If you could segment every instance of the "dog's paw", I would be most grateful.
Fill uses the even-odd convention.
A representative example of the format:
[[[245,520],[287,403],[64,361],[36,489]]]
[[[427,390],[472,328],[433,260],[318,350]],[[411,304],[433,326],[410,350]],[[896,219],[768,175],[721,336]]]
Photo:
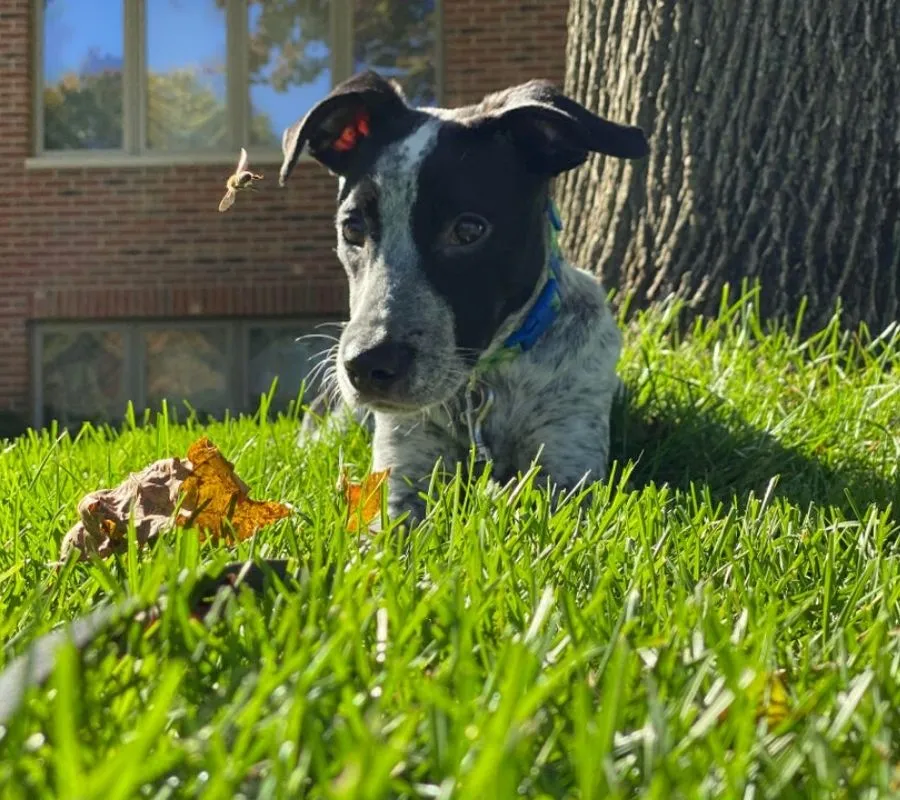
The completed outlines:
[[[415,528],[424,521],[426,512],[425,502],[418,496],[407,494],[398,498],[388,496],[388,516],[392,523],[399,522],[409,530]]]

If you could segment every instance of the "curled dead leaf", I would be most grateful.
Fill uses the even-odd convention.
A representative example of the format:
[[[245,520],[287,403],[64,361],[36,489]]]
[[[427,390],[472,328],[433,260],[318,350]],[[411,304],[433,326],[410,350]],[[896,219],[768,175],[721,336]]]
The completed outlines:
[[[155,540],[164,529],[177,525],[197,529],[201,537],[208,534],[227,543],[248,538],[263,527],[289,515],[292,510],[283,504],[249,499],[249,488],[236,474],[233,467],[207,438],[203,437],[189,447],[187,459],[173,458],[160,460],[131,475],[115,488],[95,491],[83,498],[78,507],[80,519],[64,537],[60,550],[60,558],[64,562],[73,548],[77,548],[84,560],[91,554],[106,557],[126,546],[129,521],[133,519],[138,547]]]
[[[176,457],[155,462],[139,472],[131,474],[115,488],[99,490],[86,495],[78,505],[80,521],[70,529],[61,543],[60,558],[64,562],[73,548],[79,548],[83,560],[91,553],[105,558],[125,546],[129,520],[133,519],[137,543],[141,546],[153,541],[164,527],[170,524],[181,484],[190,473],[190,463]]]

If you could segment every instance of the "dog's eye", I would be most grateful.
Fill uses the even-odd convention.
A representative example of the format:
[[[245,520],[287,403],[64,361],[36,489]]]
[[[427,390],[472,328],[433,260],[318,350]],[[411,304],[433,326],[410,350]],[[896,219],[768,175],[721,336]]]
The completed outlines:
[[[449,242],[450,246],[468,246],[473,244],[481,239],[487,234],[489,227],[488,223],[482,218],[473,214],[463,214],[454,223],[450,231]]]
[[[344,240],[347,244],[356,247],[362,246],[365,242],[367,233],[367,227],[364,219],[361,214],[351,213],[341,224],[341,233]]]

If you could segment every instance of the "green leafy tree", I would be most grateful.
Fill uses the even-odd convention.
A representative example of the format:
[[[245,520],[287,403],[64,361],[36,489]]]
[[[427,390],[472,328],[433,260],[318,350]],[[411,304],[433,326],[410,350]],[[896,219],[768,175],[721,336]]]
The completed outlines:
[[[79,149],[117,149],[123,146],[123,84],[121,71],[110,70],[88,75],[72,73],[64,75],[57,83],[44,87],[44,148],[51,151]]]
[[[434,0],[356,0],[354,19],[354,69],[373,68],[398,79],[412,101],[431,102],[435,94],[436,8]],[[331,67],[330,44],[331,33],[330,12],[333,4],[327,0],[265,0],[251,3],[253,22],[250,33],[249,71],[251,83],[265,83],[282,92],[289,91],[291,86],[310,84]]]
[[[435,101],[436,81],[436,10],[434,0],[357,0],[355,17],[354,64],[356,68],[373,67],[397,78],[412,101],[425,104]]]
[[[193,69],[180,69],[148,75],[148,146],[155,149],[174,150],[229,149],[229,115],[225,104],[213,90],[203,85]],[[255,142],[267,142],[271,136],[272,122],[266,113],[255,113],[251,119],[251,140]]]
[[[330,0],[265,0],[265,2],[251,2],[253,20],[249,34],[249,49],[248,64],[251,84],[266,84],[280,92],[288,92],[292,86],[311,84],[330,68]],[[224,6],[224,0],[217,1]]]
[[[227,149],[229,145],[228,115],[226,106],[212,90],[200,83],[192,69],[186,68],[148,75],[147,142],[149,148],[163,150]]]
[[[123,82],[121,69],[110,69],[66,74],[56,83],[46,87],[44,93],[44,145],[46,150],[101,149],[120,149],[123,144]],[[213,89],[204,85],[193,70],[181,69],[162,73],[151,73],[148,77],[147,142],[150,148],[161,151],[181,150],[228,149],[228,115],[226,106]],[[253,116],[251,125],[255,142],[270,136],[272,125],[267,114],[258,113]]]

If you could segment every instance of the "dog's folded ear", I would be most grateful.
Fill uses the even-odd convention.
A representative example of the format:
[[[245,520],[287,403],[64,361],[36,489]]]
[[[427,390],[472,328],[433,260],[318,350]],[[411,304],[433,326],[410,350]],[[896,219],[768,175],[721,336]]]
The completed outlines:
[[[488,96],[477,107],[477,125],[507,133],[521,150],[529,167],[540,173],[554,176],[578,166],[586,160],[590,151],[624,159],[637,159],[646,156],[649,151],[646,135],[641,128],[613,122],[595,114],[562,93],[549,81],[533,80],[526,83]]]
[[[302,153],[306,147],[312,156],[335,174],[345,174],[355,161],[368,138],[390,117],[409,111],[403,96],[394,83],[371,71],[365,71],[336,86],[328,96],[312,108],[302,120],[285,130],[282,138],[283,160],[279,176],[279,185],[284,186]]]

